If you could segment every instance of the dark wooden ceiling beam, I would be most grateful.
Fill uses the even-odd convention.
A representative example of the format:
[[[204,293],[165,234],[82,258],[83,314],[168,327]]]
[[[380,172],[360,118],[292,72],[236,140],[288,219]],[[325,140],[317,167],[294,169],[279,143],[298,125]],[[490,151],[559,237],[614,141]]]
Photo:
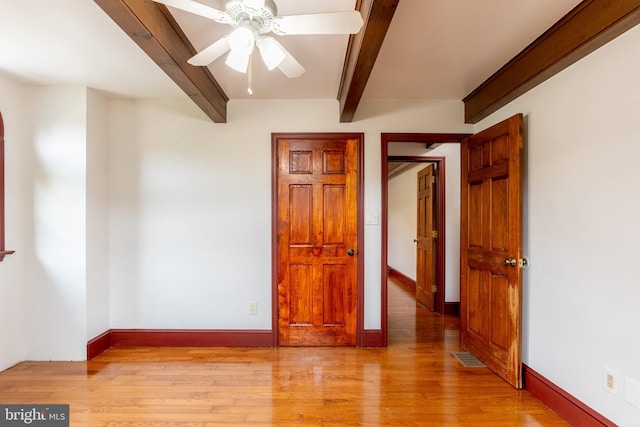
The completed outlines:
[[[358,106],[377,57],[398,4],[400,0],[361,0],[356,7],[361,11],[364,21],[363,29],[357,34],[351,36],[348,47],[340,86],[338,94],[338,99],[340,103],[340,122],[351,122]]]
[[[476,123],[510,102],[631,28],[640,22],[640,0],[584,0],[577,6],[471,93],[463,99],[465,107],[465,123]]]
[[[226,123],[228,97],[214,78],[207,67],[195,67],[188,64],[187,60],[196,53],[194,49],[165,6],[149,0],[94,0],[161,68],[214,122]]]

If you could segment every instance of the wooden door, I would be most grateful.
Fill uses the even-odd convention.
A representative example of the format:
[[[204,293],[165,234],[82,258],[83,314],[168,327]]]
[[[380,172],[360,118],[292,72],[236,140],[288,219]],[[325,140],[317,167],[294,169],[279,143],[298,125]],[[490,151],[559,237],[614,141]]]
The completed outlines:
[[[522,388],[521,359],[522,243],[522,181],[521,152],[523,148],[522,129],[522,115],[517,115],[464,140],[461,150],[461,345],[516,388]]]
[[[417,226],[416,249],[416,299],[431,311],[434,311],[435,305],[434,292],[435,288],[434,273],[435,249],[433,211],[434,170],[433,165],[430,165],[419,171],[417,175]]]
[[[317,139],[277,138],[277,238],[278,334],[279,344],[285,346],[320,345],[355,345],[357,340],[358,264],[358,190],[359,140],[337,136],[333,138],[327,136]]]

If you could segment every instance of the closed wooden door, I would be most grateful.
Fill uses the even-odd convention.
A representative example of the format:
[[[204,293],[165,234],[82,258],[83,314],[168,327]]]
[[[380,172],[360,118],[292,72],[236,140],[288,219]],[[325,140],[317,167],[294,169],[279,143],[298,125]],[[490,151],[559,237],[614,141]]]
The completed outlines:
[[[522,272],[522,180],[521,153],[523,148],[522,129],[522,115],[517,115],[464,140],[461,149],[462,174],[461,183],[461,346],[474,355],[516,388],[522,388],[521,343]]]
[[[433,209],[434,171],[433,165],[430,165],[419,171],[417,175],[417,226],[416,249],[416,299],[431,311],[434,311],[435,306],[434,301],[434,291],[435,285],[434,276],[435,270],[434,266],[435,256]]]
[[[310,139],[281,137],[276,139],[277,161],[277,236],[278,336],[279,344],[285,346],[320,345],[355,345],[357,340],[358,264],[358,190],[359,140],[337,136]]]

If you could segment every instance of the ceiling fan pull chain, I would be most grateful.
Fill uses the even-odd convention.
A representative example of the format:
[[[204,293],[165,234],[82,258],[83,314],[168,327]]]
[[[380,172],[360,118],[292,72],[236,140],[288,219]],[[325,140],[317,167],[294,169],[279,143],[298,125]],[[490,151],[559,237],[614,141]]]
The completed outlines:
[[[247,85],[248,87],[247,92],[250,96],[254,94],[253,93],[251,86],[252,86],[252,58],[253,56],[251,52],[249,55],[249,59],[247,77],[248,82]]]

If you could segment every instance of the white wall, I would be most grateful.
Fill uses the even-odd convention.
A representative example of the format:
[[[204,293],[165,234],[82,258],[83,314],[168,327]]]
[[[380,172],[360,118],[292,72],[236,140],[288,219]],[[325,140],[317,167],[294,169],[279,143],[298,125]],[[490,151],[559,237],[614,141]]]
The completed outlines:
[[[166,102],[110,101],[110,149],[111,305],[111,328],[156,328],[271,329],[271,132],[365,132],[365,212],[380,213],[380,133],[385,131],[426,132],[444,131],[461,132],[470,128],[462,123],[462,103],[455,101],[425,103],[371,102],[362,106],[354,123],[339,124],[337,101],[233,101],[229,103],[229,120],[227,124],[212,124],[189,100]],[[367,225],[365,229],[365,329],[380,328],[380,225]],[[258,316],[247,315],[248,300],[258,301]]]
[[[29,216],[25,214],[25,205],[20,195],[25,191],[25,177],[30,172],[25,160],[22,100],[24,95],[21,86],[0,75],[0,111],[4,119],[5,131],[5,189],[6,249],[15,250],[16,254],[6,256],[0,267],[0,371],[26,359],[26,317],[24,310],[26,299],[25,289],[26,285],[23,253],[30,244],[25,235],[26,230],[29,226]]]
[[[0,108],[5,119],[6,141],[6,216],[7,246],[17,251],[0,264],[0,320],[2,339],[0,350],[0,371],[22,360],[83,360],[86,355],[87,338],[109,329],[108,308],[108,162],[106,142],[107,118],[106,99],[97,92],[80,87],[26,87],[0,76]]]
[[[87,93],[86,182],[86,257],[87,337],[90,339],[108,330],[110,325],[109,314],[109,210],[108,202],[109,186],[109,169],[107,137],[108,127],[107,99],[97,91],[89,89]]]
[[[443,144],[430,151],[425,150],[424,145],[412,143],[392,143],[390,147],[390,155],[426,156],[445,157],[445,206],[446,210],[445,219],[445,302],[458,302],[460,294],[459,253],[460,239],[460,146],[456,143]],[[388,195],[389,214],[388,223],[388,264],[399,271],[415,280],[416,264],[416,255],[414,239],[416,231],[417,189],[416,173],[424,168],[425,164],[418,165],[389,180]]]
[[[637,245],[640,240],[640,200],[638,186],[640,179],[640,139],[638,132],[640,96],[640,27],[636,27],[499,111],[477,125],[477,131],[519,112],[524,113],[526,122],[525,251],[530,257],[530,268],[525,275],[524,363],[622,427],[640,425],[640,409],[625,402],[625,376],[640,382],[640,341],[638,333],[638,305],[640,298]],[[619,393],[616,397],[603,388],[603,366],[611,367],[618,372]]]
[[[417,228],[417,173],[428,165],[425,163],[419,163],[410,166],[388,180],[388,265],[415,281],[416,277],[416,244],[412,240],[416,238]]]
[[[29,245],[20,256],[24,258],[27,281],[26,289],[27,300],[23,309],[27,318],[27,358],[35,360],[83,360],[86,355],[86,211],[86,88],[48,87],[25,87],[25,103],[26,125],[29,132],[25,141],[31,156],[31,174],[27,192],[22,196],[31,200],[31,209],[27,211],[31,224]]]
[[[22,360],[81,359],[85,357],[86,335],[85,282],[84,203],[85,161],[84,156],[86,95],[84,88],[27,88],[4,77],[0,77],[0,104],[5,124],[6,247],[17,251],[0,263],[0,332],[2,339],[0,350],[0,369],[4,369]]]

